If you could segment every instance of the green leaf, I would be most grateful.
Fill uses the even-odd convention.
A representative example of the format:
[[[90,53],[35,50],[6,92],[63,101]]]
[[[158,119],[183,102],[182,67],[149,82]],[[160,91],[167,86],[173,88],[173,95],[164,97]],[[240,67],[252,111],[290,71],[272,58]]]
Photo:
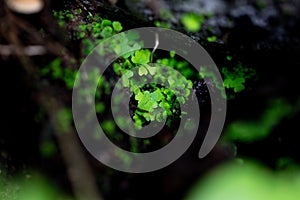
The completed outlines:
[[[102,102],[98,102],[100,103],[96,103],[95,107],[96,111],[96,113],[102,113],[105,109],[105,104]]]
[[[168,80],[169,85],[172,86],[175,82],[175,80],[171,77],[169,77]]]
[[[146,67],[142,66],[140,67],[139,68],[138,74],[141,76],[146,75],[148,74],[147,68],[146,70]]]
[[[202,15],[198,15],[194,13],[186,13],[188,14],[183,14],[181,18],[181,21],[187,31],[192,32],[198,32],[201,28],[201,26],[204,21],[204,17]]]
[[[109,26],[113,23],[109,20],[105,19],[103,21],[102,19],[101,25],[103,29],[105,26]]]
[[[146,64],[150,62],[150,58],[151,52],[147,49],[143,50],[140,50],[136,51],[134,55],[132,56],[131,61],[136,64]]]
[[[156,72],[156,67],[152,67],[149,65],[145,64],[144,66],[146,67],[150,74],[151,75],[153,76]]]
[[[162,95],[164,94],[162,94],[160,89],[156,89],[152,94],[152,96],[153,100],[157,101],[157,102],[162,100],[164,96]]]
[[[144,93],[144,97],[140,99],[138,103],[138,107],[143,110],[150,111],[152,111],[155,107],[156,109],[158,105],[156,101],[153,101],[151,93],[149,91],[145,91]]]
[[[214,42],[218,39],[217,38],[216,36],[209,36],[211,37],[207,37],[207,41],[210,42]]]
[[[230,61],[232,60],[232,56],[231,55],[227,55],[226,58],[229,62]]]
[[[105,132],[109,133],[113,133],[115,129],[115,125],[113,121],[107,120],[105,121],[103,121],[101,125],[101,126]]]
[[[110,27],[108,26],[104,28],[103,29],[100,34],[103,38],[107,38],[111,36],[113,31],[114,30]]]
[[[120,22],[116,21],[115,20],[112,24],[114,31],[119,32],[123,29],[123,28]]]
[[[135,99],[138,101],[142,100],[144,98],[144,94],[141,92],[139,92],[139,93],[135,95]]]
[[[288,102],[282,99],[276,99],[269,103],[269,107],[265,110],[261,116],[255,117],[255,120],[239,121],[232,122],[225,132],[225,136],[229,139],[235,141],[245,142],[246,143],[251,142],[265,138],[269,135],[274,127],[284,118],[299,110],[300,110],[300,106],[293,106]]]
[[[129,87],[130,83],[129,79],[133,76],[133,72],[129,70],[126,70],[126,73],[123,75],[122,79],[122,83],[124,87]]]
[[[289,170],[283,170],[281,171],[271,170],[261,165],[252,162],[252,161],[236,159],[213,170],[198,182],[192,189],[184,200],[194,200],[198,199],[213,200],[221,200],[219,199],[229,200],[295,200],[299,199],[300,193],[300,183],[298,170],[294,172]]]
[[[176,53],[175,51],[170,51],[170,57],[173,58],[175,57]]]

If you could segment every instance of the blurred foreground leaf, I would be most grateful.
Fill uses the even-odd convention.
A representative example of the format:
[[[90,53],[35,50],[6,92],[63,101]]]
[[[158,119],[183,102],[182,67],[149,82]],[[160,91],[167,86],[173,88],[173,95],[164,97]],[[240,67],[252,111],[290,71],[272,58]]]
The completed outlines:
[[[195,186],[191,191],[185,200],[262,200],[299,200],[300,194],[300,171],[285,171],[277,173],[272,172],[262,166],[252,163],[245,162],[243,164],[235,162],[236,163],[231,163],[216,169],[198,183]]]

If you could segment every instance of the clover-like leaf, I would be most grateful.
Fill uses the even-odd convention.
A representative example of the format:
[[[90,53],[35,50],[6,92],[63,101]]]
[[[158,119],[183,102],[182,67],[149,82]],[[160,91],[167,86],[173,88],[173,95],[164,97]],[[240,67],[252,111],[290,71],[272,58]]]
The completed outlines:
[[[245,84],[245,78],[241,77],[237,78],[235,78],[233,79],[229,78],[225,79],[223,83],[224,87],[229,88],[233,88],[234,90],[234,92],[240,92],[245,89],[244,82]]]
[[[146,64],[150,62],[150,58],[151,52],[149,50],[145,49],[146,50],[140,50],[136,51],[134,55],[132,56],[131,61],[136,64]]]
[[[149,91],[145,91],[144,94],[144,96],[142,98],[138,97],[140,99],[138,103],[138,108],[139,108],[146,111],[152,111],[155,107],[156,109],[158,105],[156,101],[153,101],[152,96],[152,95]]]
[[[107,27],[104,27],[100,34],[103,38],[107,38],[111,36],[113,31],[113,29],[109,26],[105,26]]]
[[[169,76],[171,77],[168,77],[168,82],[171,87],[175,82],[176,81],[172,78],[174,77]]]
[[[124,74],[122,78],[122,82],[124,87],[129,87],[129,83],[130,83],[129,79],[133,76],[133,72],[129,70],[127,70],[125,74]]]
[[[209,36],[211,37],[207,37],[207,41],[210,42],[214,42],[218,39],[217,38],[216,36]]]
[[[103,21],[102,19],[101,25],[103,29],[105,26],[109,26],[113,23],[109,20],[105,19]]]
[[[154,76],[152,75],[155,75],[156,71],[156,67],[153,67],[149,65],[145,64],[144,66],[146,67],[150,74],[150,75]]]
[[[123,29],[123,28],[120,22],[116,21],[115,20],[112,24],[114,31],[119,32]]]
[[[138,74],[141,76],[146,75],[148,74],[147,68],[146,70],[146,67],[142,66],[140,67],[139,68]]]

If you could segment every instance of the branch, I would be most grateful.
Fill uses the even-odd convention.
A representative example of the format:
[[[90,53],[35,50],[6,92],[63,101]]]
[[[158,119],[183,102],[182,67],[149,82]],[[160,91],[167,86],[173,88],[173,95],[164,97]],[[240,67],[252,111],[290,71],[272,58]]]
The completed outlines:
[[[39,45],[33,45],[27,46],[22,49],[18,49],[19,47],[15,45],[4,45],[0,44],[0,54],[4,56],[9,56],[17,54],[15,53],[20,53],[25,55],[28,56],[34,56],[43,55],[47,53],[47,48],[46,50],[45,46]]]

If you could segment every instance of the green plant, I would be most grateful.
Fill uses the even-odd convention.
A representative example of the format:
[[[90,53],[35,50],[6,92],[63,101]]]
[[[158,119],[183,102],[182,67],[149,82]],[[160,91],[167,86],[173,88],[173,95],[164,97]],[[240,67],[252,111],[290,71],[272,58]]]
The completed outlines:
[[[58,24],[61,28],[62,27],[66,25],[68,21],[70,21],[74,20],[74,15],[72,14],[70,10],[62,10],[58,11],[54,10],[52,12],[54,17],[58,20]]]
[[[146,123],[155,120],[160,122],[164,121],[168,117],[180,116],[178,108],[180,102],[184,104],[189,95],[193,85],[191,80],[188,80],[184,77],[178,77],[177,73],[168,72],[163,75],[160,67],[153,66],[150,62],[151,52],[147,49],[141,49],[136,51],[127,57],[122,59],[122,62],[114,63],[114,70],[117,75],[122,76],[122,81],[123,87],[127,87],[134,95],[134,100],[137,102],[136,109],[134,109],[133,118],[137,126],[140,127]],[[175,58],[175,52],[170,52],[170,58],[161,59],[157,60],[157,63],[161,63],[170,67],[174,66],[178,67],[182,72],[187,69],[188,65],[183,61],[177,61]],[[136,67],[138,67],[138,75],[141,77],[145,77],[144,82],[137,84],[132,78],[133,72],[129,70]],[[152,84],[145,84],[147,76],[151,76],[154,83]],[[169,84],[168,88],[156,84],[158,80]],[[170,125],[170,120],[166,123]]]
[[[243,67],[241,63],[238,63],[236,67],[234,67],[231,71],[226,67],[222,68],[222,73],[224,77],[224,81],[223,84],[225,88],[229,89],[233,89],[235,93],[237,93],[242,91],[246,88],[245,87],[246,80],[251,78],[256,75],[256,74],[255,70],[244,66]],[[232,59],[229,57],[227,57],[228,60]]]
[[[167,22],[156,20],[155,19],[154,24],[157,28],[158,27],[165,28],[169,28],[167,29],[171,28],[171,24]]]
[[[104,19],[98,15],[93,16],[89,15],[84,19],[86,20],[81,20],[80,24],[75,23],[74,18],[83,17],[81,8],[74,10],[67,10],[59,11],[53,10],[53,15],[58,21],[59,26],[63,27],[69,22],[74,22],[71,27],[73,32],[75,32],[76,38],[77,39],[82,41],[83,51],[83,55],[88,55],[97,43],[99,43],[102,39],[110,37],[115,34],[121,32],[123,28],[121,23],[117,21],[113,21],[106,19]]]
[[[148,50],[138,50],[140,51],[136,51],[132,57],[131,60],[134,64],[146,64],[150,62],[150,58],[151,52]]]
[[[214,42],[218,39],[217,38],[216,36],[209,36],[211,37],[207,37],[207,41],[210,42]]]
[[[62,80],[68,89],[72,89],[73,87],[74,82],[76,74],[77,73],[76,70],[72,70],[66,67],[64,67],[60,58],[55,58],[47,65],[42,68],[41,68],[40,72],[43,78],[44,77],[49,77],[55,80]]]
[[[183,14],[181,18],[181,22],[184,26],[187,31],[192,32],[198,32],[201,28],[202,23],[205,21],[205,17],[202,15],[201,15],[194,13],[185,13],[187,14]]]
[[[299,167],[295,171],[290,170],[284,170],[279,172],[275,172],[259,164],[249,161],[240,161],[234,160],[213,170],[195,185],[184,200],[194,200],[198,199],[213,200],[227,199],[260,200],[298,200],[300,193],[299,189],[300,185]]]
[[[272,130],[282,119],[292,115],[300,110],[300,101],[297,102],[297,104],[292,106],[290,103],[283,99],[278,98],[274,100],[269,103],[269,107],[264,111],[262,115],[258,117],[258,120],[236,121],[232,122],[228,127],[225,132],[225,136],[228,140],[233,141],[246,142],[251,142],[262,139],[266,138],[270,134]]]
[[[226,58],[226,60],[231,61],[233,57],[231,55],[227,55]]]

